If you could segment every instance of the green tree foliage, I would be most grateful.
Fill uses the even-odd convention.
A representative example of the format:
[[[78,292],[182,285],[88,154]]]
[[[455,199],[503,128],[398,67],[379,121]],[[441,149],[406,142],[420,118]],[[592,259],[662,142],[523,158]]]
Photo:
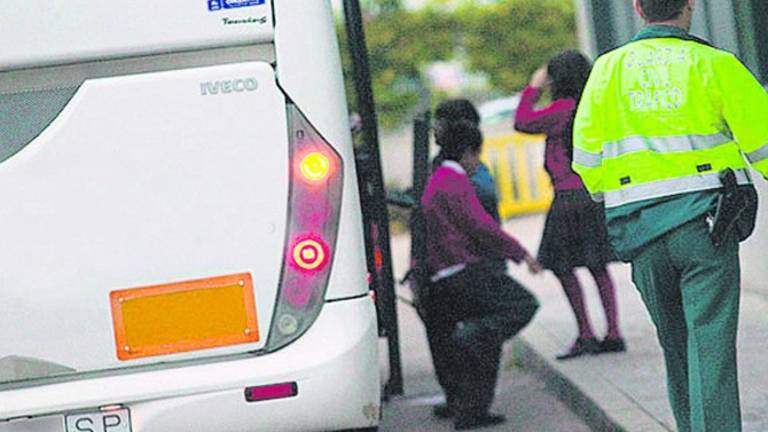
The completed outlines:
[[[453,59],[459,56],[464,60],[468,69],[488,76],[492,92],[507,94],[521,89],[531,73],[551,55],[564,48],[574,47],[576,43],[574,18],[570,0],[434,0],[418,10],[404,10],[400,0],[367,0],[362,3],[365,11],[364,21],[375,98],[380,122],[385,127],[392,127],[407,119],[418,105],[426,84],[423,73],[426,66],[435,62]],[[350,62],[346,38],[341,21],[339,25],[344,66],[351,109],[355,106]]]
[[[449,15],[438,13],[432,10],[406,11],[401,9],[385,13],[367,14],[364,21],[373,87],[379,119],[384,127],[392,127],[404,120],[418,104],[424,85],[422,70],[425,65],[437,61],[450,59],[453,55],[456,41],[454,35],[457,30],[454,22]],[[340,43],[342,47],[344,68],[351,109],[354,109],[351,62],[347,48],[346,36],[342,30]]]
[[[374,14],[384,14],[399,11],[403,9],[401,0],[361,0],[361,6],[366,9],[369,13]]]
[[[527,82],[531,73],[560,50],[577,47],[574,13],[571,1],[549,0],[507,0],[481,7],[473,5],[467,5],[455,10],[461,16],[465,31],[463,41],[469,69],[487,74],[493,89],[505,93],[519,91]]]

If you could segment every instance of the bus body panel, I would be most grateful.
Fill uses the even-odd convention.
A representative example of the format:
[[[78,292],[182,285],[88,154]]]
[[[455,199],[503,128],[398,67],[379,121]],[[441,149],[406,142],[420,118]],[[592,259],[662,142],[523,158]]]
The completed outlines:
[[[376,323],[373,302],[368,296],[354,300],[330,303],[326,306],[315,324],[303,338],[281,351],[268,355],[179,368],[84,380],[0,393],[0,419],[42,415],[49,416],[90,409],[117,403],[130,409],[134,432],[266,430],[293,431],[324,431],[369,427],[378,423],[379,381]],[[245,387],[296,381],[298,390],[298,397],[246,404],[244,394]]]
[[[30,144],[0,165],[0,223],[3,300],[0,304],[0,359],[11,356],[52,363],[77,373],[261,349],[268,335],[283,258],[288,189],[288,154],[285,100],[275,83],[273,69],[266,63],[240,64],[86,81],[54,122]],[[252,274],[260,337],[257,343],[128,361],[118,361],[110,299],[111,291],[243,273]],[[249,80],[248,88],[235,84],[237,91],[224,92],[224,81]],[[0,360],[0,377],[13,380],[3,368]]]
[[[375,308],[368,294],[362,220],[334,20],[329,0],[172,0],[142,7],[126,0],[95,4],[89,0],[29,0],[0,15],[0,37],[16,41],[0,54],[0,94],[0,104],[25,92],[54,91],[60,100],[70,88],[74,96],[36,138],[6,160],[0,149],[0,232],[0,279],[4,297],[0,304],[0,432],[26,430],[24,424],[114,405],[131,410],[132,431],[339,430],[372,427],[378,423],[380,389]],[[339,155],[344,170],[339,227],[323,305],[315,322],[286,346],[269,353],[266,349],[286,263],[291,211],[288,207],[293,161],[289,160],[288,109],[295,107]],[[258,342],[119,361],[110,298],[112,291],[244,273],[252,275],[259,335]],[[295,398],[250,404],[244,401],[245,387],[296,381],[300,394]],[[44,34],[39,40],[20,40],[19,35]],[[246,89],[242,81],[250,79],[259,83]],[[242,7],[218,8],[225,3]]]
[[[270,0],[170,0],[147,2],[128,0],[95,1],[90,0],[25,0],[8,3],[0,17],[0,40],[6,41],[0,54],[0,70],[25,68],[66,63],[76,63],[95,60],[247,44],[271,42],[273,35],[273,18]],[[242,5],[238,7],[225,8],[224,4]]]

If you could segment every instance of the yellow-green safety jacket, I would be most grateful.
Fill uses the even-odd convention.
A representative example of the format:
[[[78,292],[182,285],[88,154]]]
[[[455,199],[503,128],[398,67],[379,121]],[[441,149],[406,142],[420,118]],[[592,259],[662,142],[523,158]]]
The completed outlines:
[[[602,56],[596,61],[580,102],[574,123],[573,169],[580,175],[593,198],[605,202],[609,235],[620,257],[628,259],[651,240],[669,230],[702,215],[712,207],[714,190],[720,188],[719,172],[726,168],[735,169],[740,184],[751,183],[747,161],[764,175],[768,175],[768,95],[753,75],[733,54],[717,49],[677,28],[668,26],[648,26],[628,44]]]

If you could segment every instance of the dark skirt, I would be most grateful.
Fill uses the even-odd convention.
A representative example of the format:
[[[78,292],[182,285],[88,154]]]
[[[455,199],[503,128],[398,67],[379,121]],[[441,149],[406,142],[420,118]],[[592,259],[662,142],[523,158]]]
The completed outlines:
[[[618,261],[609,243],[605,223],[603,204],[592,201],[585,190],[556,191],[555,197],[548,213],[544,230],[538,253],[538,260],[545,269],[549,269],[556,273],[567,273],[578,267],[585,267],[597,269],[603,268],[608,262]]]

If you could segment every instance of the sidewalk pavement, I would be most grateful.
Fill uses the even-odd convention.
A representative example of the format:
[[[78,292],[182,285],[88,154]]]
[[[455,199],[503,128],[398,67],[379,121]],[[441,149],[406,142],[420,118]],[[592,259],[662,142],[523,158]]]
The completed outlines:
[[[542,306],[534,320],[512,344],[517,363],[541,378],[596,431],[656,432],[675,431],[674,420],[667,400],[664,365],[654,328],[637,291],[631,281],[628,265],[616,264],[609,267],[617,288],[621,326],[629,348],[626,353],[583,357],[563,362],[555,361],[553,357],[576,338],[576,323],[561,288],[552,273],[537,276],[529,275],[523,266],[510,265],[510,274],[524,284],[538,297]],[[742,294],[739,341],[739,366],[744,432],[768,432],[768,374],[765,369],[768,359],[768,301],[762,288],[745,286]],[[517,238],[532,252],[537,249],[545,217],[538,215],[511,220],[505,224],[505,229]],[[593,326],[599,336],[604,334],[605,322],[596,287],[588,272],[584,270],[576,273],[584,287]],[[764,263],[741,261],[744,273]],[[407,289],[401,286],[403,296],[408,296]]]

